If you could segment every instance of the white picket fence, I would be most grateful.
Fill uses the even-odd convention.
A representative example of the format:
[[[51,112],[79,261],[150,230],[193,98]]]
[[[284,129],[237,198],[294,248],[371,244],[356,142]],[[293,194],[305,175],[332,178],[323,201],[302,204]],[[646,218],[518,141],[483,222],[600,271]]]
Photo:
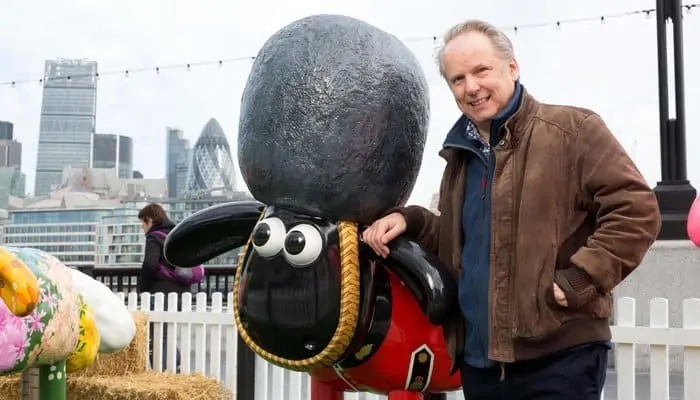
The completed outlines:
[[[229,389],[235,392],[237,337],[232,310],[233,298],[229,293],[225,302],[222,293],[214,293],[209,307],[206,293],[183,294],[181,300],[182,309],[191,311],[178,311],[178,294],[172,293],[166,296],[162,293],[150,294],[120,293],[130,310],[139,310],[147,312],[154,327],[154,370],[175,372],[175,353],[177,347],[181,354],[181,373],[200,373],[217,378]],[[683,346],[683,399],[700,399],[700,339],[700,299],[694,298],[683,301],[683,328],[669,328],[668,300],[661,298],[652,299],[650,303],[650,322],[648,327],[636,326],[636,304],[633,298],[621,298],[616,301],[616,324],[612,327],[615,346],[615,368],[617,375],[617,398],[608,394],[607,398],[615,398],[619,400],[636,400],[636,346],[640,344],[650,345],[649,361],[650,369],[650,400],[666,400],[670,399],[669,368],[669,346]],[[288,371],[272,365],[258,357],[256,364],[255,400],[309,400],[309,380],[307,375]],[[378,400],[387,398],[380,395],[364,393],[346,393],[345,400]],[[164,326],[168,327],[166,350],[166,365],[162,365],[163,332]],[[449,400],[465,400],[460,392],[447,394]]]

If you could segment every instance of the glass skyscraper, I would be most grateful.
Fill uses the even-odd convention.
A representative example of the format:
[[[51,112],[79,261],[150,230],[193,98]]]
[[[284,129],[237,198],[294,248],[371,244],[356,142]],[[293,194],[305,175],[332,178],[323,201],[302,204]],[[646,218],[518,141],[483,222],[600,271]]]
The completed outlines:
[[[186,181],[191,154],[190,141],[184,138],[184,134],[182,130],[173,128],[167,128],[166,133],[166,177],[169,196],[173,198],[181,197],[185,190]]]
[[[187,180],[187,193],[210,193],[236,191],[235,170],[229,144],[221,127],[217,120],[212,118],[208,121],[193,148],[193,152]]]
[[[92,143],[95,127],[97,84],[97,62],[85,60],[46,60],[43,82],[43,91],[36,168],[36,178],[34,195],[39,196],[48,194],[53,186],[61,183],[63,168],[67,166],[78,167],[92,167]]]
[[[13,128],[13,123],[5,121],[0,121],[0,167],[16,167],[21,169],[22,159],[22,144],[14,139]]]
[[[93,168],[117,168],[117,176],[121,179],[128,179],[132,177],[133,167],[133,142],[131,137],[121,135],[109,134],[95,134],[93,137]]]

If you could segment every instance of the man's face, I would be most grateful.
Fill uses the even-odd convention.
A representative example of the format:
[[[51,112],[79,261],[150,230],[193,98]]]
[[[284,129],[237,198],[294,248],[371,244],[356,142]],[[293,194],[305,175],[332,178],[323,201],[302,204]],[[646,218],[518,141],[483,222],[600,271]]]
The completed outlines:
[[[518,65],[514,59],[505,60],[497,53],[488,37],[478,32],[469,32],[453,39],[444,48],[442,61],[446,79],[453,94],[460,110],[479,126],[488,122],[502,110],[506,107],[514,92],[515,82],[518,78]]]

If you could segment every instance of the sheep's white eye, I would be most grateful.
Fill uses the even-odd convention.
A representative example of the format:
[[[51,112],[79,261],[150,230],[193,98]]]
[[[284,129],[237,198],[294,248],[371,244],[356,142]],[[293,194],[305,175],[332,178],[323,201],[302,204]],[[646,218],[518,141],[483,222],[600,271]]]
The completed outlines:
[[[252,244],[258,255],[264,258],[269,258],[279,254],[283,250],[286,234],[286,229],[284,224],[279,218],[271,217],[262,220],[254,227],[252,234]]]
[[[284,255],[287,261],[293,266],[298,267],[302,267],[310,265],[318,259],[322,251],[324,243],[322,236],[318,229],[308,224],[300,224],[293,227],[287,234],[284,243]]]

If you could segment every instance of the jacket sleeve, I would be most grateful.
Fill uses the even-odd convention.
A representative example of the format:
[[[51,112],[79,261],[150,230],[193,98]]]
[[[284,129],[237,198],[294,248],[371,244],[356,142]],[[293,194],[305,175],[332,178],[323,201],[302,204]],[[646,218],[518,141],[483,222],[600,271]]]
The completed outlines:
[[[438,255],[439,245],[439,227],[440,217],[424,207],[418,206],[409,206],[395,210],[403,215],[406,220],[407,227],[406,234],[416,240],[427,250]]]
[[[638,266],[659,233],[661,222],[659,207],[654,194],[631,159],[600,117],[594,114],[585,120],[575,139],[577,177],[580,184],[579,190],[593,202],[596,213],[596,228],[585,244],[572,255],[570,268],[556,270],[555,281],[565,293],[569,306],[573,308],[581,306],[612,290]]]
[[[143,292],[150,291],[153,282],[157,279],[158,273],[158,269],[161,253],[161,246],[157,239],[151,235],[147,235],[146,239],[144,256],[138,287],[139,292]]]
[[[413,238],[427,250],[438,255],[439,248],[440,216],[425,208],[420,206],[408,206],[406,207],[397,207],[388,211],[386,215],[397,212],[403,215],[406,221],[407,226],[405,234]],[[444,183],[440,187],[438,211],[442,211],[442,204]]]

